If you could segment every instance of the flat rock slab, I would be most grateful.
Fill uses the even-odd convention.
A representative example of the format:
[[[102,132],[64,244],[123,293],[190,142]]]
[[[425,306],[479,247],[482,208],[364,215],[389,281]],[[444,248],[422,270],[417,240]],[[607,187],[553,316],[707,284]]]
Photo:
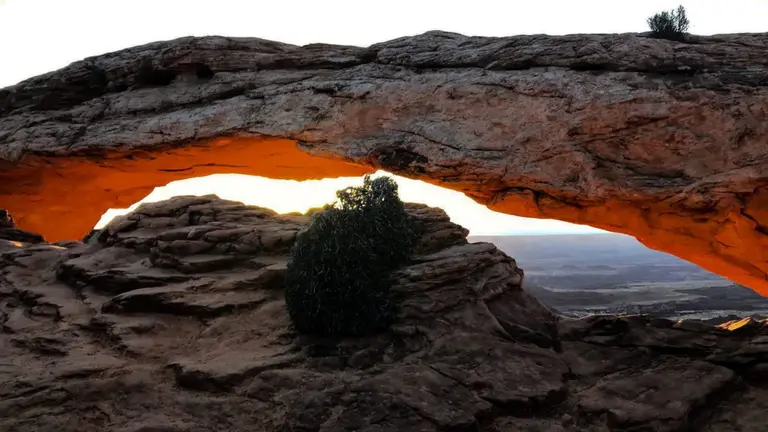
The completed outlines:
[[[688,416],[693,410],[704,407],[708,400],[728,391],[728,387],[735,384],[736,376],[731,370],[708,363],[695,361],[666,364],[640,371],[635,370],[619,372],[604,377],[593,387],[575,395],[579,408],[587,415],[599,416],[607,413],[608,426],[612,428],[628,428],[633,427],[638,430],[659,431],[676,431],[689,427]]]
[[[551,404],[565,397],[564,381],[568,370],[566,365],[552,350],[518,344],[507,343],[473,334],[460,334],[447,337],[437,341],[426,360],[434,370],[457,381],[467,388],[478,389],[478,395],[496,405],[522,411],[534,410],[536,406]]]
[[[757,432],[763,431],[768,423],[768,391],[764,388],[750,388],[739,392],[730,400],[722,404],[713,414],[713,419],[702,430],[706,432],[724,431]]]

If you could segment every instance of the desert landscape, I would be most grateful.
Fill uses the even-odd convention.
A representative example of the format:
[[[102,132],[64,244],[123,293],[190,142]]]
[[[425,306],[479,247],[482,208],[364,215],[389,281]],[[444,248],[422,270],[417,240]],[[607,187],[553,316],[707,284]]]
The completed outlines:
[[[671,255],[650,249],[631,237],[618,234],[591,234],[508,236],[469,236],[471,241],[490,242],[515,259],[526,272],[525,289],[546,304],[569,316],[579,317],[594,314],[645,314],[668,318],[700,319],[712,323],[748,316],[760,317],[768,314],[768,299],[749,289]]]
[[[768,33],[690,34],[684,7],[648,16],[649,31],[591,29],[510,35],[508,21],[498,36],[435,30],[408,31],[372,44],[317,39],[301,44],[245,35],[261,30],[261,22],[285,22],[273,14],[251,13],[241,34],[226,34],[194,28],[151,36],[146,31],[185,21],[179,14],[192,8],[180,4],[156,25],[143,24],[142,41],[121,42],[118,52],[100,46],[83,59],[0,90],[0,432],[763,432],[768,421],[768,320],[725,320],[766,313],[768,292]],[[623,235],[468,237],[470,230],[450,217],[441,204],[403,203],[393,182],[365,179],[362,189],[342,189],[331,207],[284,213],[211,194],[190,194],[142,204],[86,238],[108,210],[127,208],[168,183],[219,174],[237,174],[295,181],[362,176],[380,171],[450,189],[495,212],[523,218],[554,220],[632,235],[652,250]],[[138,34],[131,9],[155,18],[153,13],[132,6],[110,16],[101,34],[88,27],[84,42],[102,39],[119,20],[130,24],[129,34]],[[37,22],[38,6],[30,16],[16,15],[10,23]],[[48,9],[48,15],[74,29],[75,23]],[[33,39],[13,32],[14,44]]]

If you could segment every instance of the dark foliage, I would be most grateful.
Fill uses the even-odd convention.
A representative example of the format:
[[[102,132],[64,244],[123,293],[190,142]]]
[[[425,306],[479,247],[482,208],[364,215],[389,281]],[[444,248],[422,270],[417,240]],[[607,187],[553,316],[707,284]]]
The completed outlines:
[[[285,296],[287,309],[295,327],[299,332],[320,335],[364,335],[386,328],[392,321],[398,309],[390,291],[390,273],[409,258],[417,238],[416,228],[399,197],[396,183],[389,177],[373,179],[366,175],[362,187],[351,187],[337,192],[337,202],[324,207],[323,211],[315,213],[311,226],[299,235],[292,249],[286,280]]]
[[[649,26],[654,36],[660,38],[679,41],[683,40],[690,24],[683,6],[679,6],[677,10],[665,11],[654,15],[647,20]]]

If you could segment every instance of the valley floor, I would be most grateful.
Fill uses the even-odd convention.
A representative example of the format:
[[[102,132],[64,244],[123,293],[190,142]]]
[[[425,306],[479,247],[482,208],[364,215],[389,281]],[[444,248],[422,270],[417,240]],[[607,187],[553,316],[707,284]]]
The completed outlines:
[[[649,249],[630,237],[617,234],[570,234],[566,235],[497,236],[471,236],[470,241],[489,241],[514,258],[526,273],[526,290],[548,305],[568,316],[581,317],[596,314],[644,314],[675,319],[699,319],[714,323],[745,316],[768,317],[768,300],[749,289],[738,285],[673,256]]]

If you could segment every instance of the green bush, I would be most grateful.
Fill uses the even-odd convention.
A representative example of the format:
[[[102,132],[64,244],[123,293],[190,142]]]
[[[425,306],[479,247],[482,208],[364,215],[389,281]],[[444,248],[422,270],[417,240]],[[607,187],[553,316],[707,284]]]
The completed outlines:
[[[678,41],[683,40],[688,29],[689,25],[689,21],[686,15],[685,8],[681,5],[675,10],[661,12],[656,14],[648,19],[647,21],[652,33],[655,37]]]
[[[390,273],[409,258],[417,239],[416,230],[399,197],[396,183],[389,177],[373,179],[366,175],[362,187],[351,187],[337,192],[337,201],[314,214],[312,224],[299,235],[292,249],[286,279],[285,297],[287,310],[296,329],[302,333],[321,335],[365,335],[381,330],[390,325],[397,312],[397,306],[391,294],[389,278]]]

